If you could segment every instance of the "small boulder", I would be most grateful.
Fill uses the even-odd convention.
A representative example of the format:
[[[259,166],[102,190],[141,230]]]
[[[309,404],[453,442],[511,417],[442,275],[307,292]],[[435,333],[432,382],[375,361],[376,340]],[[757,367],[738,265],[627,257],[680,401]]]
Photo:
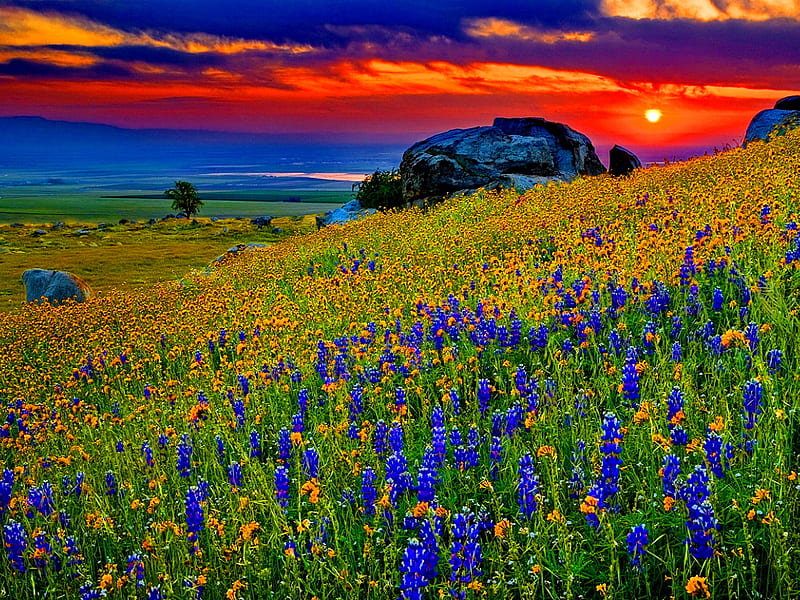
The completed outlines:
[[[22,280],[26,287],[26,302],[40,302],[45,301],[51,304],[58,304],[72,298],[75,302],[83,302],[91,296],[91,289],[84,281],[77,276],[68,272],[39,269],[33,269],[23,272]]]
[[[266,227],[271,225],[272,218],[268,216],[262,216],[254,218],[250,219],[250,224],[257,226],[259,228]]]
[[[124,218],[122,220],[121,218],[118,222],[119,225],[124,225],[129,224],[129,220]]]
[[[43,236],[47,234],[47,231],[41,229],[37,229],[32,232],[32,237],[39,237]]]
[[[630,174],[633,170],[642,167],[641,162],[634,153],[616,144],[610,151],[609,156],[609,174],[613,176],[622,176]]]
[[[65,227],[65,223],[63,221],[59,221],[52,225],[53,230],[54,229],[61,229]]]
[[[331,225],[340,224],[359,219],[378,212],[374,209],[362,207],[359,201],[355,199],[331,211],[326,212],[324,216],[316,218],[317,227],[319,228]]]
[[[77,230],[74,235],[81,236],[85,236],[90,234],[92,230],[85,228],[84,228]]]

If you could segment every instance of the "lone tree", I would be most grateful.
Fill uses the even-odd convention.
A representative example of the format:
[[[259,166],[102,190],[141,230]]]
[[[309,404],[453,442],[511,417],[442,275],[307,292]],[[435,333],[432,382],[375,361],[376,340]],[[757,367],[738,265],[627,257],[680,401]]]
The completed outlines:
[[[194,185],[186,181],[175,181],[175,187],[169,189],[164,192],[166,197],[172,200],[172,208],[179,211],[189,217],[195,215],[203,204]]]
[[[355,196],[363,208],[373,208],[384,211],[403,206],[404,202],[401,177],[398,169],[389,171],[375,171],[372,175],[368,175],[362,182],[353,185]]]

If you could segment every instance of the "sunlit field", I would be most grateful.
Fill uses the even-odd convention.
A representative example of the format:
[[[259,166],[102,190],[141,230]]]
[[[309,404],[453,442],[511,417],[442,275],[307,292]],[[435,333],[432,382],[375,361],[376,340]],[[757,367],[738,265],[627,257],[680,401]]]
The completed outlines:
[[[598,177],[516,193],[486,193],[450,200],[435,208],[374,216],[359,222],[286,239],[171,282],[104,294],[84,304],[55,307],[31,305],[0,315],[0,400],[5,407],[0,436],[5,471],[0,472],[0,596],[16,598],[224,599],[449,598],[796,598],[800,593],[799,426],[800,242],[798,227],[800,129],[772,142],[636,173],[628,179]]]

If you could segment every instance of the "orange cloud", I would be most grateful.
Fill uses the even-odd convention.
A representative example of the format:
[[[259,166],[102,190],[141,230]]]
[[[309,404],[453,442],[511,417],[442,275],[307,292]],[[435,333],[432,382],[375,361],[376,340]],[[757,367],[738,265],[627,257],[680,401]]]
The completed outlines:
[[[104,47],[126,45],[138,45],[167,48],[183,52],[194,53],[214,52],[224,54],[234,54],[252,50],[285,53],[306,53],[314,50],[313,46],[302,44],[279,44],[268,41],[224,37],[201,33],[180,34],[148,31],[144,32],[128,32],[109,27],[86,18],[51,12],[42,13],[17,7],[0,7],[0,46],[41,46],[62,45],[92,47]]]
[[[0,49],[0,64],[8,62],[15,59],[21,59],[36,62],[46,63],[62,67],[88,67],[98,63],[98,58],[90,53],[74,52],[46,49],[26,50],[28,49],[7,48],[9,49]]]
[[[492,37],[500,37],[551,44],[567,41],[589,42],[595,37],[593,32],[563,32],[559,31],[547,32],[508,20],[496,18],[468,19],[464,24],[464,30],[469,36],[481,38]]]
[[[759,21],[775,18],[785,18],[800,19],[800,1],[796,0],[602,0],[600,9],[607,16],[624,17],[635,19],[663,19],[684,18],[705,21],[735,19]]]

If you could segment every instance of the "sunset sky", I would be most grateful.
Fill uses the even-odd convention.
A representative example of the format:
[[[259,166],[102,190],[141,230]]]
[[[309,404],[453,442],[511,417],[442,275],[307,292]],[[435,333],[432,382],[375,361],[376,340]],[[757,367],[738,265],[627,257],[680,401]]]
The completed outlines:
[[[617,143],[634,147],[720,146],[739,142],[752,115],[784,96],[800,93],[800,0],[530,0],[464,1],[280,0],[39,0],[0,2],[0,116],[35,115],[58,120],[95,122],[135,128],[164,127],[274,133],[322,133],[358,139],[413,141],[447,129],[487,124],[496,116],[539,116],[569,124],[602,146]]]

